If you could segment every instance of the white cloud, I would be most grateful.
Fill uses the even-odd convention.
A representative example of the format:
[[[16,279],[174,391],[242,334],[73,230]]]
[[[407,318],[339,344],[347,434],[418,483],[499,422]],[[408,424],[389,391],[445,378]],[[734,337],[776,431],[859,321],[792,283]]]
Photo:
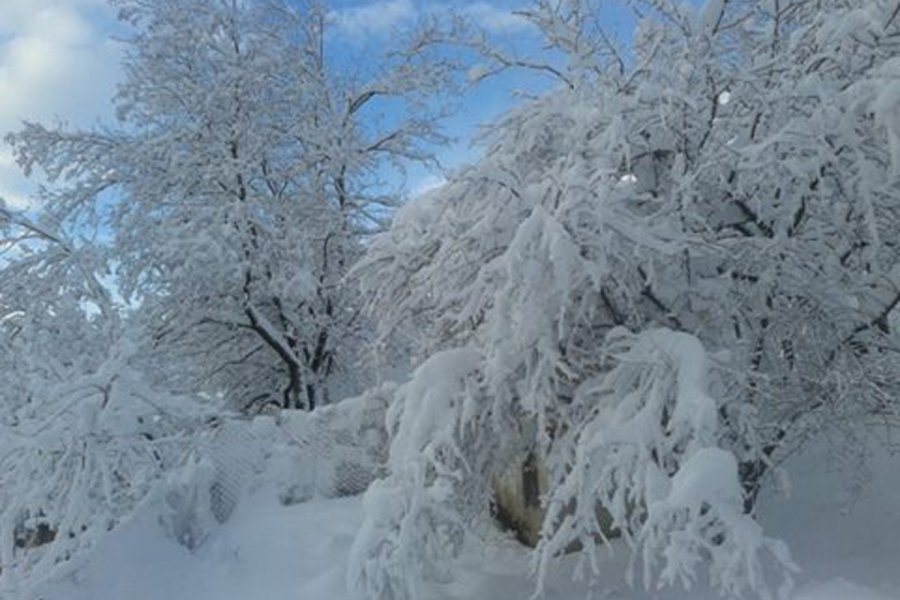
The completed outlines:
[[[500,34],[518,33],[534,28],[529,21],[510,10],[498,7],[483,0],[466,3],[436,0],[428,2],[414,2],[410,0],[376,0],[367,3],[339,10],[332,11],[331,16],[339,32],[344,36],[359,40],[366,38],[383,36],[391,32],[394,28],[412,23],[421,16],[453,11],[470,18],[478,25],[491,33]]]
[[[396,27],[414,21],[418,16],[418,11],[411,0],[379,0],[366,4],[332,12],[332,17],[340,32],[352,38],[358,38],[382,35]]]
[[[119,76],[119,51],[103,29],[113,19],[103,0],[2,0],[3,9],[0,13],[0,136],[17,129],[23,119],[50,121],[57,118],[76,124],[86,125],[109,115],[111,107],[109,101]],[[11,205],[24,206],[35,184],[23,178],[6,147],[0,149],[0,193]]]
[[[502,9],[483,1],[479,1],[466,5],[461,11],[468,16],[477,24],[489,32],[501,34],[519,33],[533,28],[533,24],[523,17],[510,10]]]
[[[30,203],[27,193],[31,186],[24,179],[21,175],[10,150],[4,147],[0,151],[0,195],[8,206],[17,209],[27,209]]]

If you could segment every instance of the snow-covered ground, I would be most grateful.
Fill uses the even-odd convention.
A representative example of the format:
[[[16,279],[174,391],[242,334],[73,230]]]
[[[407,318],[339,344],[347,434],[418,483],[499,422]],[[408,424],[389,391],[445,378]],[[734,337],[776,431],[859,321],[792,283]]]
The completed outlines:
[[[27,600],[300,600],[350,600],[344,581],[347,552],[363,517],[359,498],[316,500],[287,507],[281,505],[263,488],[193,553],[169,539],[158,523],[158,508],[151,502],[129,523],[110,534],[75,574],[48,584]],[[877,456],[871,461],[872,481],[854,498],[838,473],[830,472],[826,453],[799,458],[789,465],[792,482],[791,498],[766,498],[761,517],[768,532],[787,541],[803,571],[799,576],[794,600],[900,600],[900,456]],[[425,600],[522,600],[533,591],[526,576],[527,556],[516,544],[498,534],[473,547],[460,559],[455,582],[434,586]],[[705,590],[652,592],[629,589],[623,582],[624,552],[610,559],[608,587],[600,591],[599,598],[627,600],[710,600],[716,596]],[[582,600],[587,591],[574,582],[563,564],[548,584],[548,600]]]

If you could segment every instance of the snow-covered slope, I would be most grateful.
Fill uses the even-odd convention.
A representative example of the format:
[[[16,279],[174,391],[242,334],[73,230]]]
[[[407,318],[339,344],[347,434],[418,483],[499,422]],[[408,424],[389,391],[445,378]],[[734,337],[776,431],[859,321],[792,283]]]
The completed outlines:
[[[363,517],[359,498],[316,500],[288,507],[280,506],[271,492],[260,490],[194,554],[167,538],[158,523],[158,508],[151,501],[135,520],[109,535],[74,576],[46,585],[26,600],[350,600],[344,581],[347,551]],[[839,474],[827,468],[832,461],[825,452],[798,458],[789,465],[793,490],[790,498],[772,497],[765,499],[761,517],[768,532],[786,539],[803,570],[793,600],[900,600],[900,456],[879,455],[870,460],[872,479],[854,498]],[[497,532],[471,547],[460,560],[454,581],[433,587],[425,600],[522,600],[533,591],[526,575],[528,560],[523,549]],[[628,600],[710,600],[715,597],[706,590],[651,592],[630,589],[622,581],[625,563],[623,551],[608,560],[608,587],[598,591],[600,598]],[[548,600],[582,600],[587,590],[573,582],[566,564],[562,564],[548,583]]]
[[[48,585],[34,597],[49,600],[295,600],[303,598],[342,599],[344,557],[361,520],[361,510],[358,498],[313,501],[289,507],[282,506],[268,493],[260,493],[244,506],[199,549],[192,553],[169,539],[159,525],[152,504],[135,520],[111,534],[99,545],[83,568],[65,580]]]

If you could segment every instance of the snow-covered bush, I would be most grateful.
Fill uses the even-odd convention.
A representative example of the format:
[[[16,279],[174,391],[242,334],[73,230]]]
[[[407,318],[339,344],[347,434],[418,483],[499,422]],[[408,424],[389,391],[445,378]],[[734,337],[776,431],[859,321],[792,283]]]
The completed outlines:
[[[700,10],[670,0],[634,3],[643,13],[632,50],[617,48],[598,26],[591,1],[539,2],[527,14],[568,62],[541,69],[558,75],[560,87],[510,113],[487,135],[486,157],[399,213],[390,231],[377,237],[358,272],[372,311],[385,332],[417,330],[422,367],[395,400],[390,475],[367,496],[368,517],[350,579],[373,597],[404,597],[412,580],[442,560],[407,546],[431,535],[436,550],[449,531],[454,540],[462,511],[485,512],[491,471],[528,452],[536,452],[548,470],[547,512],[535,563],[539,578],[549,560],[578,540],[588,568],[603,537],[596,519],[596,503],[604,505],[633,549],[647,584],[689,582],[705,573],[724,594],[773,591],[789,580],[793,566],[783,546],[764,536],[751,519],[759,487],[782,458],[827,427],[870,420],[897,425],[900,378],[895,310],[900,302],[900,249],[894,240],[900,217],[896,97],[900,28],[895,3],[787,0],[777,3],[708,1]],[[462,371],[455,360],[435,371],[449,356],[466,358]]]
[[[0,589],[11,594],[24,594],[22,586],[68,564],[93,545],[98,538],[128,517],[168,469],[177,464],[204,409],[201,403],[154,388],[135,364],[141,362],[134,336],[126,333],[122,318],[99,279],[104,270],[95,252],[77,252],[64,230],[59,231],[0,206],[0,232],[22,247],[0,263],[0,370],[4,381],[0,396]]]
[[[633,567],[642,567],[644,585],[682,583],[689,585],[697,577],[697,567],[708,560],[711,582],[724,593],[741,594],[752,590],[766,596],[771,584],[787,590],[794,567],[786,546],[765,536],[744,508],[735,455],[717,445],[722,433],[718,414],[723,405],[707,393],[709,371],[705,351],[693,335],[655,328],[634,336],[620,327],[611,331],[605,345],[607,367],[577,387],[570,407],[572,414],[544,452],[551,480],[541,538],[535,553],[534,569],[540,589],[550,561],[573,548],[580,548],[582,574],[599,576],[599,545],[607,541],[599,505],[634,551]],[[515,404],[502,405],[488,395],[483,368],[485,357],[470,347],[436,353],[421,365],[410,382],[399,388],[387,418],[392,437],[388,477],[375,483],[365,494],[366,523],[354,543],[347,583],[361,594],[379,598],[416,598],[423,582],[447,575],[449,557],[459,548],[472,521],[485,517],[492,475],[534,442],[520,437],[528,415],[514,416]]]
[[[599,575],[599,547],[592,541],[607,541],[596,507],[602,504],[633,551],[633,567],[642,562],[644,586],[680,583],[689,588],[697,576],[698,567],[708,561],[711,585],[727,596],[740,596],[750,592],[768,594],[770,575],[780,579],[779,588],[789,589],[793,567],[787,548],[780,542],[766,537],[745,509],[735,454],[718,446],[722,429],[718,416],[724,404],[710,395],[708,380],[712,375],[704,349],[694,336],[665,329],[651,329],[636,335],[615,328],[605,340],[610,362],[601,374],[582,383],[576,390],[572,405],[583,416],[572,423],[572,429],[561,433],[558,445],[567,454],[553,458],[567,466],[551,490],[536,562],[539,583],[549,561],[577,543],[582,549],[580,568],[589,567],[591,575]]]

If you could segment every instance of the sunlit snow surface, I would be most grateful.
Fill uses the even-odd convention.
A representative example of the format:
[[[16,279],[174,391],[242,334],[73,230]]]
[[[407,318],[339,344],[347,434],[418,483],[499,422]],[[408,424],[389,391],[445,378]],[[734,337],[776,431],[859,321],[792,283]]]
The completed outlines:
[[[359,499],[318,500],[287,507],[280,506],[265,490],[259,490],[253,502],[248,502],[194,554],[168,539],[158,524],[156,509],[151,502],[136,519],[108,536],[74,577],[45,585],[26,600],[339,600],[351,600],[344,582],[347,551],[363,517]],[[873,481],[853,498],[837,474],[824,472],[832,461],[824,453],[795,460],[789,467],[792,481],[791,498],[767,498],[762,509],[762,522],[768,533],[787,540],[802,571],[793,600],[900,600],[900,456],[879,456],[871,462]],[[498,534],[471,548],[459,561],[455,582],[434,586],[425,600],[523,600],[533,591],[526,576],[528,558],[517,545]],[[621,550],[609,563],[608,587],[597,591],[597,598],[628,600],[711,600],[716,597],[706,590],[651,592],[629,589],[621,580],[625,562]],[[572,581],[564,562],[548,583],[547,600],[583,600],[588,590]]]

